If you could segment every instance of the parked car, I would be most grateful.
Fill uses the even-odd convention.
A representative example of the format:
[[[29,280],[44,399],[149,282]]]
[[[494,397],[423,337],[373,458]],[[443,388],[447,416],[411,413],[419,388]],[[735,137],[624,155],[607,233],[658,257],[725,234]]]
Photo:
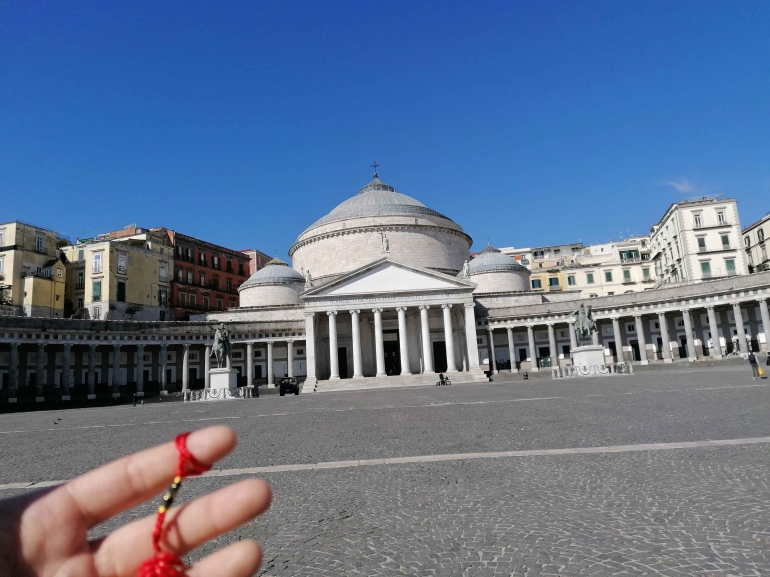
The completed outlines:
[[[279,380],[279,392],[280,396],[284,396],[287,393],[292,393],[299,396],[299,385],[297,379],[294,377],[284,377]]]

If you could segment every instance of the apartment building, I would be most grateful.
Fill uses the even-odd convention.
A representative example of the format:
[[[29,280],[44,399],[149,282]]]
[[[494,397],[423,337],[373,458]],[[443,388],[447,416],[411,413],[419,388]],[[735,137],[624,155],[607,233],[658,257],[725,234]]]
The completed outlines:
[[[158,321],[171,320],[170,296],[171,292],[171,278],[174,262],[172,249],[164,245],[162,236],[139,233],[115,238],[107,234],[88,239],[79,239],[75,244],[63,248],[67,263],[67,288],[66,293],[67,315],[98,320],[129,320]]]
[[[748,273],[748,260],[741,244],[741,229],[736,200],[719,195],[690,198],[671,205],[657,224],[652,227],[650,232],[651,250],[651,259],[655,263],[656,273],[663,283],[696,282],[729,276],[744,275]]]
[[[770,260],[766,240],[770,235],[770,211],[766,216],[745,228],[742,232],[745,250],[748,263],[748,273],[762,272],[770,270]]]
[[[64,313],[65,293],[65,267],[61,259],[60,248],[69,241],[54,231],[38,226],[18,221],[12,221],[0,224],[0,314],[15,316],[50,317],[62,317]]]

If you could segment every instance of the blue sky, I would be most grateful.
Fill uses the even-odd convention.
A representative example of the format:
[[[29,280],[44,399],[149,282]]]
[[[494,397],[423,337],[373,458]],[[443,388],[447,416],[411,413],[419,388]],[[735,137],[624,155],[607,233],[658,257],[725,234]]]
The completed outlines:
[[[5,0],[0,6],[0,221],[19,219],[52,228],[75,239],[133,224],[168,227],[234,248],[254,247],[283,257],[300,232],[370,180],[372,161],[378,161],[382,180],[459,222],[474,239],[474,246],[532,246],[580,240],[587,243],[647,231],[671,202],[700,193],[736,196],[744,226],[770,211],[770,2],[480,2],[193,2],[41,2]]]

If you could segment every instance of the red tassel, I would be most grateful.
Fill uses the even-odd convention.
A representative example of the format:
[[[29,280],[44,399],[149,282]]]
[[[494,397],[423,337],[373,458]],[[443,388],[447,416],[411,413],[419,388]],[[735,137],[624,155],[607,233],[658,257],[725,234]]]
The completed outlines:
[[[137,572],[137,577],[184,577],[186,567],[181,558],[172,553],[163,551],[160,547],[160,543],[165,515],[167,510],[165,506],[161,506],[152,535],[152,543],[156,554],[142,563]],[[190,433],[189,432],[179,435],[175,440],[175,444],[179,457],[177,465],[175,483],[186,477],[198,475],[210,469],[210,467],[199,462],[186,448],[186,440]],[[171,497],[168,503],[169,507],[173,501],[173,496],[179,488],[177,483],[169,490]]]

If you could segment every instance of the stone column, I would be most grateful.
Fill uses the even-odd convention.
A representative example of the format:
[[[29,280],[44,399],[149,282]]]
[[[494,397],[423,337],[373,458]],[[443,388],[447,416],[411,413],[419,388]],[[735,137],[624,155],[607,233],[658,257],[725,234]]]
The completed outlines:
[[[307,375],[302,390],[303,393],[307,393],[314,392],[317,383],[315,359],[314,317],[314,313],[310,312],[305,312],[305,333],[306,371]]]
[[[465,330],[468,359],[469,366],[468,370],[478,369],[479,363],[475,315],[474,311],[475,307],[474,303],[466,303],[464,306],[465,320]]]
[[[429,320],[428,311],[431,306],[422,305],[418,307],[420,311],[421,328],[423,351],[423,359],[424,373],[435,373],[434,368],[432,346],[430,336]]]
[[[330,380],[336,380],[340,379],[339,370],[337,332],[336,319],[337,311],[327,311],[328,319],[330,366]]]
[[[190,344],[183,344],[183,349],[182,388],[183,391],[189,390],[189,356]]]
[[[765,336],[765,341],[766,351],[770,352],[770,312],[768,311],[768,307],[767,300],[763,298],[758,300],[763,327],[763,331]]]
[[[247,380],[247,386],[253,386],[254,382],[253,377],[253,371],[254,365],[253,358],[253,341],[247,342],[246,358],[247,368],[246,366]]]
[[[401,367],[401,375],[410,375],[411,373],[409,366],[409,356],[408,339],[406,321],[406,307],[397,307],[398,320],[399,340]]]
[[[95,395],[95,359],[96,345],[89,343],[88,358],[87,385],[88,395]]]
[[[688,359],[691,363],[697,359],[693,332],[692,327],[692,321],[689,308],[682,311],[684,325],[686,334],[687,346],[687,353]]]
[[[667,322],[665,312],[658,313],[662,344],[662,354],[664,363],[671,363],[672,359],[671,350],[669,342],[669,338]]]
[[[160,379],[159,377],[160,388],[162,391],[166,391],[168,387],[167,378],[167,360],[168,356],[167,351],[167,344],[161,344],[160,348],[159,357],[159,361]],[[206,377],[208,380],[208,371]]]
[[[18,343],[11,343],[10,346],[9,373],[9,388],[17,392],[19,385],[19,362]]]
[[[740,353],[748,354],[748,346],[741,311],[740,303],[733,303],[733,311],[735,319],[736,330],[738,334]]]
[[[494,336],[493,329],[488,326],[488,347],[490,360],[489,363],[489,370],[494,374],[498,374],[495,351],[494,340]]]
[[[110,377],[110,385],[113,394],[120,392],[119,385],[120,387],[120,345],[113,345],[112,362]]]
[[[573,319],[569,321],[570,349],[571,353],[578,347],[577,336],[575,331],[575,327],[576,321]]]
[[[349,311],[351,318],[352,337],[353,359],[354,370],[353,375],[354,378],[363,378],[362,367],[361,347],[360,334],[360,317],[359,319],[360,310],[354,309]]]
[[[559,367],[558,357],[558,353],[555,335],[554,324],[553,322],[549,322],[547,325],[549,344],[549,349],[551,360],[551,367]]]
[[[136,387],[138,396],[144,396],[144,351],[145,345],[137,345],[137,372]]]
[[[455,356],[454,338],[451,311],[452,304],[442,304],[445,340],[445,344],[447,361],[447,372],[452,373],[457,372],[457,368]]]
[[[514,342],[513,331],[512,327],[507,327],[507,337],[508,343],[509,355],[511,366],[511,372],[513,373],[518,372],[516,367],[515,354],[515,347]]]
[[[71,365],[71,344],[63,344],[63,351],[62,383],[65,394],[70,394],[71,384],[72,386],[70,369]],[[11,355],[13,357],[13,346],[12,344]],[[12,357],[11,361],[13,361]]]
[[[208,343],[205,347],[204,372],[204,388],[209,389],[211,384],[210,380],[211,362],[212,345]]]
[[[645,365],[649,364],[647,353],[643,322],[641,315],[633,317],[635,318],[635,326],[638,338],[639,347],[640,355],[640,364]]]
[[[711,337],[712,347],[710,351],[711,356],[717,359],[722,359],[722,351],[719,336],[718,325],[715,311],[713,306],[709,306],[707,309],[707,313],[709,324],[709,329],[711,333]]]
[[[534,334],[533,325],[527,325],[528,341],[530,356],[531,366],[530,370],[534,372],[539,371],[539,367],[537,365],[537,360]]]
[[[619,320],[619,317],[612,317],[613,332],[615,341],[616,355],[616,362],[620,363],[624,361],[623,352],[623,345],[621,332]]]
[[[38,343],[38,348],[36,358],[36,387],[44,387],[46,384],[46,377],[47,365],[45,356],[46,354],[46,345],[43,343]]]
[[[374,314],[375,343],[376,363],[376,376],[378,377],[387,376],[385,369],[384,346],[383,342],[382,321],[382,308],[376,308],[372,310]]]
[[[273,341],[267,341],[267,382],[268,388],[275,388],[274,376],[273,347],[274,344]]]
[[[293,364],[294,358],[293,341],[287,341],[287,376],[291,378],[294,377],[294,371]]]

